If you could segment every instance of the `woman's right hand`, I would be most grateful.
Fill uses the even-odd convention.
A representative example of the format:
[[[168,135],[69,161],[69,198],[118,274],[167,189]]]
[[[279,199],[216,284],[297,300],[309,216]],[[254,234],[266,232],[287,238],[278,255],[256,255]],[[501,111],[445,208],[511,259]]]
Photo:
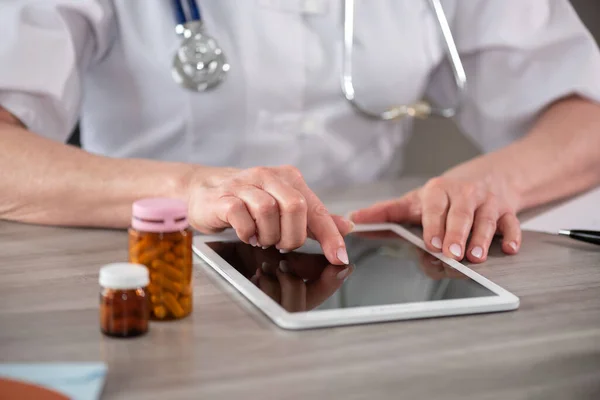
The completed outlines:
[[[283,252],[295,249],[303,245],[308,236],[319,242],[327,259],[333,264],[340,265],[349,263],[346,247],[343,237],[352,231],[353,223],[341,217],[330,215],[325,206],[309,188],[297,168],[289,166],[280,167],[260,167],[243,170],[229,169],[219,170],[208,179],[204,176],[193,177],[190,182],[189,191],[189,217],[191,225],[203,233],[216,233],[228,228],[233,228],[241,240],[254,246],[268,247],[273,246]]]

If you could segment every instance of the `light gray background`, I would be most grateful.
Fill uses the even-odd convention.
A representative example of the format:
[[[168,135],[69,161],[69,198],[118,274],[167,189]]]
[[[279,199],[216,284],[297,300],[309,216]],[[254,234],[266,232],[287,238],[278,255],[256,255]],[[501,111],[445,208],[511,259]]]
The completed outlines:
[[[469,159],[479,154],[477,149],[460,131],[452,121],[436,119],[417,121],[414,133],[409,143],[404,156],[405,169],[402,175],[425,175],[430,176],[439,174],[452,166]],[[597,42],[600,42],[600,0],[570,0],[578,12],[582,20],[595,37]],[[537,1],[535,0],[521,0],[525,1]]]

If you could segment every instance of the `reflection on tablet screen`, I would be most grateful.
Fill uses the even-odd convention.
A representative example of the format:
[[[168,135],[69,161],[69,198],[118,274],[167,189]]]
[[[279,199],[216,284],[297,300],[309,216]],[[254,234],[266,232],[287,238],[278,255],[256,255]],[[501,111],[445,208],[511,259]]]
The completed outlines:
[[[293,252],[282,254],[275,248],[262,249],[253,247],[242,242],[208,242],[208,246],[244,276],[289,312],[343,308],[493,296],[493,292],[404,239],[394,232],[388,230],[384,231],[357,232],[348,235],[345,239],[351,264],[348,268],[329,264],[318,243],[309,239],[305,245]]]

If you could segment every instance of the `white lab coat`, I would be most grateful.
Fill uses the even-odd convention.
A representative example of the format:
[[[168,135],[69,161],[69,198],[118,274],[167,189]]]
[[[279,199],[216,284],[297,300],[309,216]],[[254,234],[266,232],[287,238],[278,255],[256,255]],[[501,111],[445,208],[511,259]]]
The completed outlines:
[[[343,0],[199,0],[207,31],[219,41],[232,66],[225,83],[209,93],[194,93],[180,88],[171,78],[170,65],[179,43],[170,0],[3,0],[0,4],[0,104],[21,119],[31,130],[58,141],[65,141],[80,116],[83,146],[87,151],[117,157],[141,157],[192,162],[216,166],[297,165],[311,186],[357,183],[377,179],[390,172],[390,163],[410,134],[410,122],[394,123],[369,120],[354,111],[340,93],[340,75]],[[497,149],[524,135],[541,109],[555,99],[573,92],[600,101],[600,58],[597,47],[566,0],[442,0],[468,75],[469,89],[458,121],[465,132],[485,151]],[[376,111],[394,104],[414,102],[425,95],[440,104],[451,103],[456,93],[436,20],[424,0],[357,0],[354,76],[358,102]]]

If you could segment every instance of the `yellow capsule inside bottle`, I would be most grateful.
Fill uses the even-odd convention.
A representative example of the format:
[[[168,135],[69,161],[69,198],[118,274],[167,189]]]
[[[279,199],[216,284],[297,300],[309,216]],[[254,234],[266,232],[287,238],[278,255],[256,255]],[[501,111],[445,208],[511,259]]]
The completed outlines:
[[[138,200],[133,206],[132,221],[129,231],[129,262],[145,265],[149,271],[150,281],[148,288],[150,303],[150,318],[154,320],[171,320],[183,318],[189,315],[193,310],[192,293],[192,244],[193,232],[187,221],[187,208],[184,202],[175,199],[157,198]]]

